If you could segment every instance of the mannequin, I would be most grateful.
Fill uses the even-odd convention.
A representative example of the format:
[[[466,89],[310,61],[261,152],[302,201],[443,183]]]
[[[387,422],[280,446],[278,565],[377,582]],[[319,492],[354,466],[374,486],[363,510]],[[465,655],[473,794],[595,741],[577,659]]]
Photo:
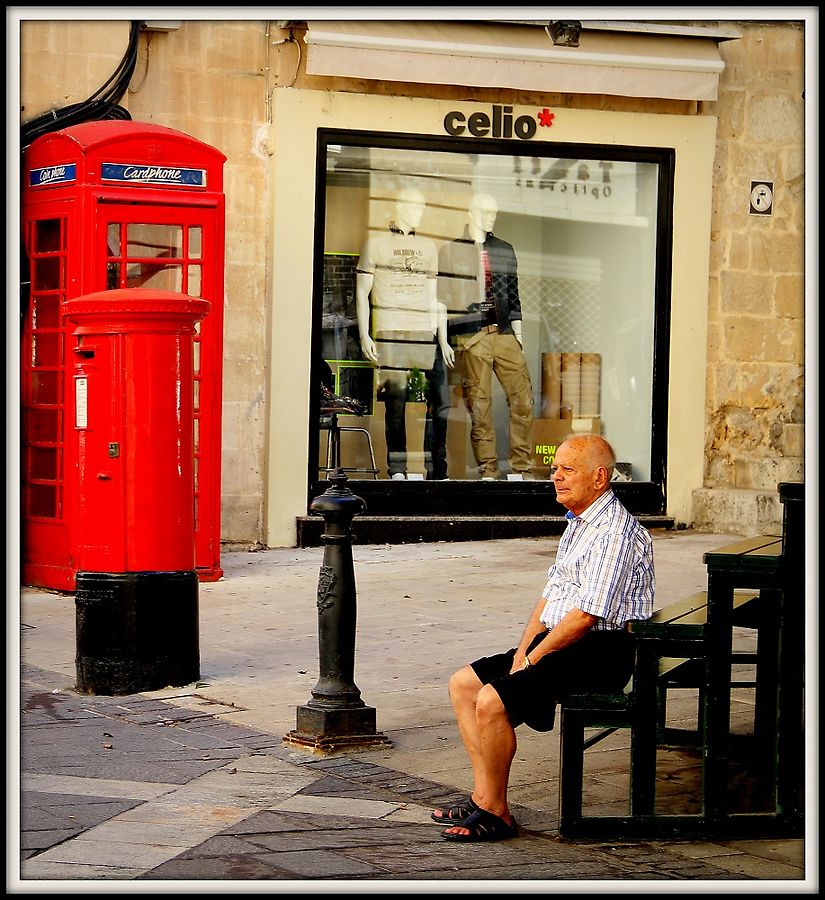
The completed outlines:
[[[517,261],[512,245],[492,234],[498,211],[496,200],[487,193],[476,193],[470,198],[464,235],[441,248],[439,256],[439,298],[447,308],[449,333],[456,346],[457,366],[461,372],[465,400],[471,419],[471,443],[481,479],[492,480],[500,477],[493,419],[492,378],[495,374],[506,396],[509,408],[509,462],[512,472],[528,477],[532,462],[530,441],[533,416],[533,398],[531,380],[523,352],[522,315],[518,288]]]
[[[356,268],[356,311],[361,349],[365,358],[378,366],[378,396],[386,402],[385,424],[388,475],[394,479],[406,479],[407,457],[405,411],[408,378],[413,367],[424,373],[430,396],[434,391],[433,374],[437,347],[444,364],[451,368],[454,364],[455,354],[447,339],[446,310],[438,304],[437,292],[437,249],[433,240],[415,234],[426,208],[424,196],[419,190],[409,188],[401,191],[396,198],[395,215],[387,230],[369,234]]]

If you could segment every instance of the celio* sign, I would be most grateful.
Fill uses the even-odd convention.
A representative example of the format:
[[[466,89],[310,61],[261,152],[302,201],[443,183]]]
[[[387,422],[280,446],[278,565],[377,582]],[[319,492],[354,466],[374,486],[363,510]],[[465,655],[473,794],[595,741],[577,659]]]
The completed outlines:
[[[515,137],[526,141],[534,137],[539,127],[551,127],[555,115],[546,108],[537,112],[534,116],[526,115],[514,116],[513,107],[494,104],[491,114],[481,111],[473,112],[468,115],[460,111],[450,111],[444,116],[443,124],[445,131],[452,136],[460,136],[467,133],[474,137],[508,138]]]

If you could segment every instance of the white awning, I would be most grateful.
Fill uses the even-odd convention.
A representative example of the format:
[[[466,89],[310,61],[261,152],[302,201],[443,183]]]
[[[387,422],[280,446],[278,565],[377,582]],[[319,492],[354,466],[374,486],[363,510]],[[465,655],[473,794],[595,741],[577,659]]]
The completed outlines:
[[[581,93],[684,100],[716,100],[719,77],[724,67],[718,48],[719,41],[738,36],[734,33],[697,29],[669,31],[613,30],[603,23],[583,24],[578,47],[555,46],[544,23],[526,24],[437,21],[413,22],[371,21],[309,21],[305,39],[308,47],[307,74],[402,82],[507,88],[552,93]]]

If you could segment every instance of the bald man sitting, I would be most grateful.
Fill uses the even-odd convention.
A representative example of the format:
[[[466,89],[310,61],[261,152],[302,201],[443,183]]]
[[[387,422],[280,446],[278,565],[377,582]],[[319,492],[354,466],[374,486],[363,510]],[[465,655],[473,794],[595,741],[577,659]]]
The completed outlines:
[[[441,835],[450,841],[497,841],[517,835],[517,827],[507,802],[510,768],[516,752],[516,728],[523,723],[537,731],[552,731],[558,697],[572,689],[622,689],[632,675],[633,641],[625,626],[628,621],[649,619],[653,611],[654,577],[652,539],[620,502],[610,487],[616,453],[602,436],[587,434],[572,436],[558,446],[552,476],[558,500],[567,510],[567,525],[544,588],[517,646],[503,653],[479,659],[460,669],[450,678],[449,689],[459,731],[473,771],[472,795],[458,806],[432,812],[434,821],[450,825]]]

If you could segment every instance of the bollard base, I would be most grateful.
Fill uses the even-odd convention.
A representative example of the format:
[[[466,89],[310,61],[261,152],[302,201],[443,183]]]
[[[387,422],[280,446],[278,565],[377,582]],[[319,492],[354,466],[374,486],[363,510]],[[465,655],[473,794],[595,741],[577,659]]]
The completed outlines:
[[[391,746],[388,737],[376,731],[376,709],[362,704],[355,706],[332,706],[321,703],[315,705],[311,702],[297,708],[296,728],[282,739],[287,745],[325,755],[336,752],[345,752],[352,749],[366,749]]]
[[[199,679],[198,579],[195,571],[184,572],[78,573],[76,580],[76,690],[88,694],[123,695],[185,685]]]
[[[361,751],[375,749],[386,749],[392,746],[391,742],[385,735],[378,733],[371,734],[338,736],[333,735],[317,736],[303,733],[293,730],[283,737],[282,741],[285,746],[310,752],[316,755],[325,756],[352,751]]]

